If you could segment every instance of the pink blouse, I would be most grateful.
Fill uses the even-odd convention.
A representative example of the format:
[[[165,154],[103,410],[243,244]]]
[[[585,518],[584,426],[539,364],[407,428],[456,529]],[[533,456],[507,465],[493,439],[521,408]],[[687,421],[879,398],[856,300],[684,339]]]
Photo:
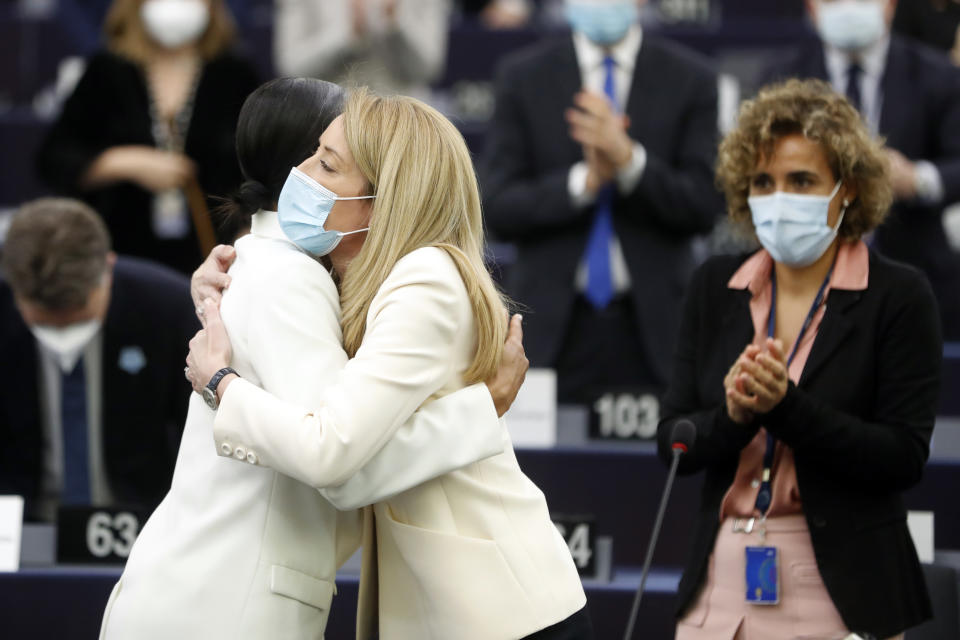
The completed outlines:
[[[824,302],[816,312],[810,326],[801,338],[788,371],[790,381],[798,382],[815,340],[825,312],[831,289],[863,290],[867,287],[869,271],[869,252],[865,243],[861,241],[854,244],[840,243],[833,271],[825,293]],[[751,442],[742,450],[734,480],[721,503],[720,520],[729,517],[760,517],[755,504],[760,485],[767,439],[765,430],[762,426]],[[755,331],[753,343],[761,346],[767,337],[767,326],[772,298],[771,275],[774,260],[766,250],[760,250],[748,259],[729,280],[728,287],[734,289],[747,289],[751,292],[750,309]],[[777,440],[771,473],[772,501],[767,513],[768,517],[802,513],[802,501],[797,483],[795,464],[792,449]]]

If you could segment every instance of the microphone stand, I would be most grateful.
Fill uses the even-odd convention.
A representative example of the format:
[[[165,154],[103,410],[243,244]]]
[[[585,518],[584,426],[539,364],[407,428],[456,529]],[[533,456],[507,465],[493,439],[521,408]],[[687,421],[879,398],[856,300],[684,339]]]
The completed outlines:
[[[665,487],[653,529],[651,540],[649,544],[642,571],[640,585],[636,594],[628,623],[624,636],[624,640],[631,640],[633,633],[639,608],[650,568],[654,551],[661,527],[666,507],[679,464],[680,456],[687,451],[685,445],[677,443],[672,446],[672,460]]]

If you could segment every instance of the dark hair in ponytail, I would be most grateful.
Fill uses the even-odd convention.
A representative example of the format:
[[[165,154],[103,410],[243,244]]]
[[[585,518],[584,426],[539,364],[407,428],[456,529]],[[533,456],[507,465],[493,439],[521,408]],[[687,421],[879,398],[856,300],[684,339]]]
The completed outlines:
[[[232,225],[248,227],[251,215],[260,209],[274,209],[281,190],[292,167],[297,166],[316,151],[320,135],[342,111],[345,99],[345,91],[336,84],[312,78],[279,78],[261,85],[248,96],[240,112],[236,134],[236,152],[244,181],[218,212]]]

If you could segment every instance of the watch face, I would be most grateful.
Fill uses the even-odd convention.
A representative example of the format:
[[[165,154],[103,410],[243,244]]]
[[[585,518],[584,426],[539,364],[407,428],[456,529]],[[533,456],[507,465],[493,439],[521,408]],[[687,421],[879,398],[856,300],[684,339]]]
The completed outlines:
[[[207,405],[212,409],[216,410],[218,406],[218,400],[216,394],[216,392],[208,387],[204,387],[202,394],[203,398]]]

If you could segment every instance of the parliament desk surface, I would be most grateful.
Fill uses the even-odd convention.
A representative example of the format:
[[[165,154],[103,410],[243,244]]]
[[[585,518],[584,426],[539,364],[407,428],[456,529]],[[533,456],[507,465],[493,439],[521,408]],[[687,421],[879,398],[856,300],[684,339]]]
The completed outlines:
[[[612,539],[613,565],[611,581],[584,580],[597,639],[621,638],[630,610],[666,473],[649,443],[633,446],[591,445],[545,449],[522,449],[517,452],[522,468],[546,493],[552,512],[592,516],[598,534]],[[0,639],[96,638],[99,623],[109,592],[121,573],[120,567],[33,566],[14,573],[0,574]],[[677,479],[640,612],[638,638],[672,638],[675,593],[697,502],[700,476]],[[935,459],[928,464],[923,481],[906,495],[907,508],[935,511],[935,543],[938,550],[960,549],[960,510],[956,509],[955,490],[960,484],[960,461]],[[357,573],[341,573],[327,636],[328,640],[352,639],[357,591]]]

